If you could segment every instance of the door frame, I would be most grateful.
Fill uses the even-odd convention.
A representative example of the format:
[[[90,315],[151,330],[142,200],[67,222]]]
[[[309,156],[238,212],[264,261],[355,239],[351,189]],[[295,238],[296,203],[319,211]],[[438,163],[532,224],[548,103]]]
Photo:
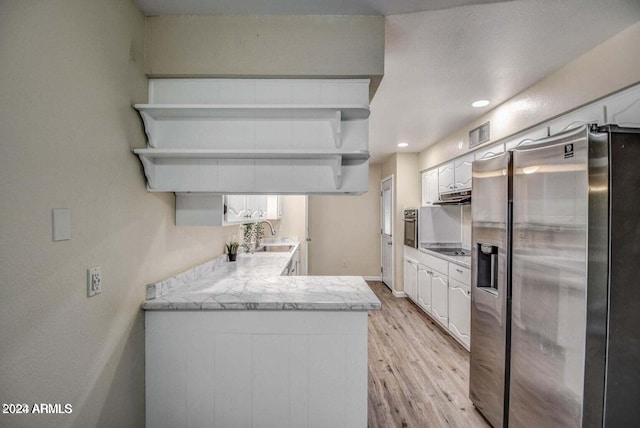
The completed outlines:
[[[304,257],[302,271],[301,275],[308,276],[310,269],[309,265],[310,261],[310,257],[309,257],[311,237],[310,238],[309,219],[309,195],[304,195],[305,219],[305,233],[303,245],[304,253]]]
[[[394,174],[392,174],[380,180],[380,235],[381,238],[380,243],[380,254],[381,274],[380,279],[393,293],[394,289],[394,274],[395,254],[394,235],[395,237],[394,228]],[[383,213],[384,207],[382,195],[384,182],[390,181],[391,201],[391,216],[390,220],[391,224],[391,233],[390,237],[391,241],[391,258],[390,262],[391,268],[390,276],[391,280],[391,284],[384,283],[383,278],[384,271],[382,271],[384,264],[384,256],[383,258],[384,247],[383,236],[385,236],[383,232],[384,228],[384,215]]]

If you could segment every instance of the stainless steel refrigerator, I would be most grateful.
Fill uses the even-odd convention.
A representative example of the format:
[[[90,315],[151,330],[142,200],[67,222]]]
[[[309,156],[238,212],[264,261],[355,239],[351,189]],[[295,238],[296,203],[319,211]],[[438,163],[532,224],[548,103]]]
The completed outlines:
[[[470,396],[474,404],[494,427],[617,427],[640,426],[640,341],[640,129],[585,126],[523,146],[494,158],[473,163],[472,232],[472,274]]]

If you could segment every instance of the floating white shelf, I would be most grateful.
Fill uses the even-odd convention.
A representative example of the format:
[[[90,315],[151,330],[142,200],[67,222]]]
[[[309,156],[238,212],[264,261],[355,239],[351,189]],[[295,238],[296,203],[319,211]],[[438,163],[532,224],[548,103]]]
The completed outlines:
[[[254,120],[261,119],[278,120],[309,120],[328,121],[332,129],[335,147],[340,149],[342,142],[342,121],[368,119],[370,112],[369,105],[318,105],[266,104],[262,105],[254,104],[249,105],[215,104],[137,104],[133,106],[140,112],[144,123],[150,146],[158,148],[156,121],[174,121],[183,120],[187,121],[225,119],[231,119]]]
[[[316,156],[294,157],[286,158],[282,157],[261,159],[256,157],[240,159],[236,158],[199,157],[183,158],[174,156],[160,157],[148,157],[142,154],[138,154],[143,164],[149,191],[160,192],[205,192],[227,194],[309,194],[354,193],[359,194],[367,191],[368,183],[367,179],[369,162],[367,158],[346,158],[339,154],[324,154]]]
[[[141,115],[148,138],[148,147],[133,150],[143,163],[149,191],[198,192],[233,194],[311,194],[362,193],[368,190],[368,120],[370,113],[368,102],[368,80],[282,80],[274,81],[262,79],[195,79],[191,80],[155,79],[150,82],[150,103],[133,105]]]
[[[313,150],[237,150],[211,149],[168,149],[146,148],[144,149],[134,149],[134,153],[142,157],[153,159],[165,159],[169,158],[178,159],[324,159],[337,158],[367,160],[371,156],[367,151]]]
[[[368,118],[370,113],[369,105],[313,105],[303,104],[299,105],[291,104],[191,104],[135,104],[134,107],[143,114],[154,120],[203,119],[228,118],[263,119],[275,119],[279,118],[290,119],[305,119],[334,120],[338,111],[341,115],[341,120],[364,119]]]

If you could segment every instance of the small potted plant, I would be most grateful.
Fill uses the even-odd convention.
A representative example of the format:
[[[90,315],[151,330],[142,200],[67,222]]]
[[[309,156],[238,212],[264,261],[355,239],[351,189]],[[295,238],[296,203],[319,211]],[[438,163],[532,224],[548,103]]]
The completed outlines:
[[[225,244],[225,251],[228,256],[228,262],[232,262],[236,261],[238,246],[239,248],[239,243],[236,241],[229,241],[231,242]]]

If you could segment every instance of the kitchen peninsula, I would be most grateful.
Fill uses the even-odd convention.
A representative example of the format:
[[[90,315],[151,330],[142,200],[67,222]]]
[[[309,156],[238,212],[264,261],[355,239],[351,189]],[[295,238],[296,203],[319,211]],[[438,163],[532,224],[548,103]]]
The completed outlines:
[[[284,276],[298,247],[297,242],[284,252],[271,251],[239,255],[236,262],[227,262],[224,256],[147,287],[147,299],[143,304],[146,326],[146,402],[147,426],[159,427],[188,426],[300,426],[366,427],[367,422],[367,310],[380,309],[380,302],[361,277],[307,276]]]

